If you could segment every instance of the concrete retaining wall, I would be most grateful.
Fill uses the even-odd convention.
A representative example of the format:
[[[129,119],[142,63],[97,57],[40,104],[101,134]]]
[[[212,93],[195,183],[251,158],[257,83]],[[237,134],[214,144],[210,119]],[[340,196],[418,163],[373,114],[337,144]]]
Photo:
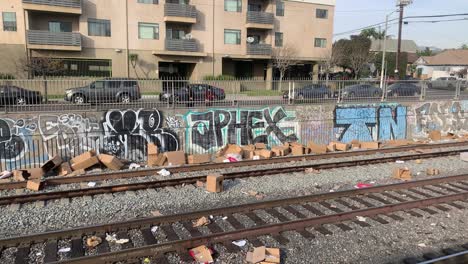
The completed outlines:
[[[438,101],[440,102],[362,104],[291,106],[272,106],[245,108],[211,108],[192,110],[170,109],[144,109],[111,110],[104,112],[79,112],[24,114],[9,114],[0,116],[0,169],[35,166],[40,164],[50,156],[58,154],[65,158],[74,156],[90,149],[95,149],[102,153],[110,153],[129,160],[140,161],[145,159],[147,141],[156,142],[163,151],[182,149],[189,153],[200,153],[213,152],[228,143],[243,145],[259,142],[264,142],[271,146],[290,141],[325,143],[336,140],[346,142],[356,139],[363,141],[401,139],[410,139],[427,136],[428,131],[436,129],[445,132],[464,133],[468,132],[467,114],[468,110],[468,101]]]

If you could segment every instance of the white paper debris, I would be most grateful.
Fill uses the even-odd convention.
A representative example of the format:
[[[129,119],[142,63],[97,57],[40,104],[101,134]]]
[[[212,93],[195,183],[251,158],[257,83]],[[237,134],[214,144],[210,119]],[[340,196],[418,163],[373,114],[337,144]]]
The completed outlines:
[[[433,226],[436,226],[436,223],[432,223],[429,225]]]
[[[253,156],[253,160],[260,160],[260,156]]]
[[[8,171],[4,171],[0,173],[0,179],[4,179],[12,176],[12,172]]]
[[[396,163],[399,164],[403,164],[406,162],[401,160],[396,160]]]
[[[331,192],[335,192],[335,190],[331,189],[333,190],[328,191]]]
[[[124,244],[129,242],[129,239],[118,239],[120,240],[116,240],[115,243],[120,244]]]
[[[36,256],[41,256],[42,254],[43,253],[40,252],[36,253]]]
[[[172,174],[168,171],[169,170],[163,169],[157,172],[157,173],[162,176],[166,177]]]
[[[425,247],[427,246],[423,243],[418,244],[419,247]]]
[[[361,216],[360,216],[355,217],[359,220],[357,221],[366,222],[366,218]]]
[[[90,187],[95,187],[96,186],[96,182],[88,182],[87,186],[88,185]]]
[[[227,220],[228,218],[229,217],[225,216],[221,219],[223,220]]]
[[[157,232],[158,228],[158,226],[153,226],[151,229],[151,230],[153,233]]]
[[[209,217],[210,219],[214,219],[213,215],[210,215]]]
[[[237,246],[242,247],[246,245],[246,240],[239,240],[237,241],[233,241],[232,243]]]
[[[57,251],[60,253],[64,253],[72,251],[71,250],[71,248],[69,247],[65,248],[61,248]]]
[[[113,235],[106,234],[106,241],[111,242],[115,242],[117,240],[116,235],[117,234],[111,234]]]
[[[136,169],[142,167],[140,165],[135,163],[131,163],[129,166],[129,169]]]

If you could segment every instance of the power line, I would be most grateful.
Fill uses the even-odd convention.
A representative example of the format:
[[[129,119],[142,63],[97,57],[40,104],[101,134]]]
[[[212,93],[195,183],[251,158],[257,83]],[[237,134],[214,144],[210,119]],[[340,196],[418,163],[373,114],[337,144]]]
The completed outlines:
[[[416,16],[408,16],[403,18],[403,19],[422,18],[433,18],[448,17],[463,16],[467,16],[468,14],[468,13],[462,13],[458,14],[452,14],[436,15]],[[372,28],[386,24],[384,23],[386,22],[382,22],[359,28],[343,32],[334,34],[334,36],[345,35],[359,31],[366,29]],[[397,21],[399,19],[397,18],[393,18],[395,19],[390,19],[389,22]]]

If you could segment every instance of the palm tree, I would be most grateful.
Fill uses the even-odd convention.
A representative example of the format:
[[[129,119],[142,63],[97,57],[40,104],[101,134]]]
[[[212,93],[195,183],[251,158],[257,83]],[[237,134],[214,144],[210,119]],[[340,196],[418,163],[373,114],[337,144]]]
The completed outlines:
[[[374,28],[369,28],[361,31],[360,35],[365,37],[368,38],[372,38],[378,40],[382,40],[385,38],[386,34],[386,32],[384,31],[378,31]]]

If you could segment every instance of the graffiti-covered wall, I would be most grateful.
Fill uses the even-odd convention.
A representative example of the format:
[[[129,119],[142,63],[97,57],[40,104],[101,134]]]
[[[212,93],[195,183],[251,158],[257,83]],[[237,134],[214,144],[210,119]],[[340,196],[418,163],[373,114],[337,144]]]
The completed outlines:
[[[291,141],[298,141],[305,143],[312,141],[323,144],[333,141],[349,142],[354,139],[368,141],[426,137],[430,130],[439,130],[443,132],[468,133],[468,123],[466,119],[468,108],[468,101],[445,102],[416,102],[403,104],[389,103],[365,104],[278,106],[243,108],[234,107],[197,109],[193,110],[175,109],[139,109],[111,110],[103,112],[74,112],[58,114],[47,113],[14,115],[1,115],[0,120],[0,169],[39,165],[49,157],[57,154],[66,159],[88,150],[93,149],[100,153],[112,154],[122,158],[134,161],[145,161],[147,142],[155,142],[162,151],[184,150],[188,153],[212,153],[228,143],[242,145],[252,144],[260,142],[272,146]]]

